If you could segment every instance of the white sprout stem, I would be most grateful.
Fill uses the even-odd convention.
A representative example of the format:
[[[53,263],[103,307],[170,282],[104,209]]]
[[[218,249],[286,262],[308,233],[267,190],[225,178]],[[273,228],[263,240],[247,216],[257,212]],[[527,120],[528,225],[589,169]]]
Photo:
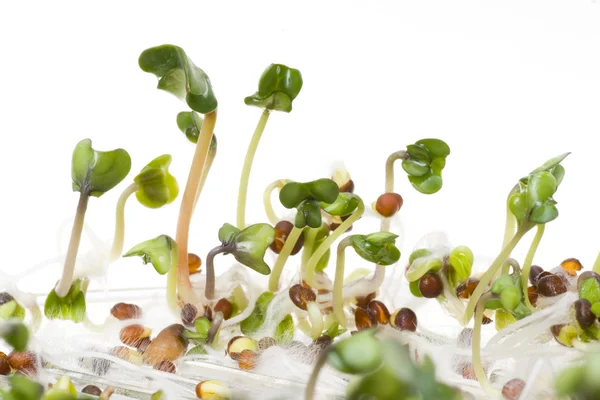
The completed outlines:
[[[245,219],[246,204],[247,196],[247,192],[252,164],[262,135],[266,126],[270,112],[269,110],[265,108],[256,127],[250,143],[248,147],[242,170],[239,187],[237,209],[237,228],[242,229],[246,228]]]
[[[322,351],[319,356],[316,362],[308,382],[306,387],[305,396],[305,400],[313,400],[319,374],[321,370],[325,365],[327,361],[328,355],[328,351]]]
[[[394,188],[394,162],[400,159],[405,160],[408,158],[408,153],[403,150],[399,151],[393,153],[387,158],[385,166],[385,192],[389,193],[393,192]]]
[[[381,265],[376,265],[374,274],[371,279],[364,278],[348,283],[343,289],[343,299],[347,299],[352,298],[359,296],[364,296],[370,293],[373,293],[377,291],[385,279],[385,275],[386,267]]]
[[[71,235],[61,279],[55,289],[56,295],[61,298],[66,296],[72,284],[77,256],[81,238],[84,222],[85,212],[86,212],[89,199],[89,193],[81,193],[79,199],[75,218],[73,224]]]
[[[483,366],[481,358],[481,331],[483,314],[485,309],[485,301],[490,297],[487,295],[483,295],[480,299],[477,304],[475,315],[474,327],[473,331],[472,342],[473,366],[476,377],[484,390],[491,396],[494,398],[500,397],[498,391],[494,388],[492,386],[488,379]]]
[[[124,245],[125,223],[125,206],[128,198],[140,188],[139,184],[134,182],[127,187],[122,193],[118,200],[116,207],[116,216],[114,237],[109,256],[109,263],[116,261],[122,254]]]
[[[346,328],[347,324],[347,319],[344,312],[343,305],[343,292],[345,257],[345,249],[352,244],[350,237],[345,237],[338,245],[337,251],[336,268],[333,289],[333,313],[341,327]]]
[[[358,197],[359,203],[357,209],[330,234],[319,246],[311,256],[307,264],[303,274],[305,281],[313,288],[322,289],[316,279],[316,267],[318,262],[321,258],[337,239],[350,228],[350,226],[360,218],[364,212],[365,208],[363,200]]]
[[[323,317],[322,316],[321,311],[317,303],[313,301],[307,303],[308,318],[310,322],[311,327],[309,335],[314,341],[320,337],[324,327]]]
[[[280,179],[275,181],[268,185],[263,193],[263,202],[266,214],[268,219],[272,225],[276,225],[280,220],[274,210],[271,197],[272,197],[272,192],[276,189],[280,190],[288,181],[284,179]]]
[[[303,231],[303,229],[294,226],[288,237],[286,239],[284,245],[281,250],[276,260],[269,278],[269,290],[272,292],[276,292],[279,287],[279,282],[284,266],[299,238]]]
[[[197,190],[196,195],[194,202],[193,209],[195,210],[197,203],[208,176],[214,160],[216,155],[216,148],[211,146],[209,149],[206,161],[205,162],[204,167]]]
[[[528,283],[529,275],[534,257],[544,233],[545,228],[545,224],[538,224],[536,233],[528,251],[525,259],[523,265],[521,273],[521,281],[524,299],[526,304],[530,309],[535,310],[529,299],[528,292]]]
[[[167,304],[171,312],[174,316],[179,317],[180,315],[177,294],[177,278],[178,256],[176,255],[172,260],[170,269],[167,274],[167,279],[166,294]]]

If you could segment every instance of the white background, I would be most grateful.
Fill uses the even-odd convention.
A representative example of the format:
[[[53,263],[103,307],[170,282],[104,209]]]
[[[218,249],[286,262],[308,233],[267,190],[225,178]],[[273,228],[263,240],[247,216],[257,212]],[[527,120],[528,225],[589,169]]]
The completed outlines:
[[[406,201],[401,216],[404,261],[419,237],[432,230],[448,231],[453,244],[468,244],[475,252],[492,258],[499,250],[503,233],[505,196],[516,180],[552,156],[567,151],[574,153],[563,162],[568,173],[556,196],[561,217],[549,224],[535,262],[550,268],[568,257],[578,257],[589,267],[600,249],[600,217],[597,137],[600,133],[600,6],[591,0],[535,1],[313,1],[289,2],[279,1],[110,2],[9,1],[0,3],[0,156],[2,184],[0,210],[0,271],[16,275],[45,259],[57,256],[56,238],[60,225],[74,214],[78,195],[71,191],[70,166],[72,149],[79,140],[89,137],[99,151],[122,147],[129,151],[133,160],[132,175],[115,190],[90,202],[86,222],[107,242],[111,240],[115,203],[121,191],[147,162],[165,152],[173,155],[172,171],[183,189],[194,148],[177,129],[174,117],[187,106],[169,94],[156,90],[156,77],[141,71],[136,63],[141,50],[166,43],[182,46],[195,63],[209,74],[219,100],[218,155],[192,224],[190,250],[203,256],[217,243],[216,232],[223,222],[234,223],[238,181],[246,147],[261,111],[244,105],[243,98],[255,91],[260,74],[269,63],[283,63],[302,70],[304,86],[290,114],[273,113],[263,137],[252,172],[248,208],[249,222],[265,221],[261,194],[266,185],[278,177],[303,181],[329,176],[332,163],[343,159],[355,180],[357,191],[370,204],[383,190],[385,157],[423,137],[439,137],[451,145],[442,191],[430,197],[413,191],[398,164],[396,187]],[[174,234],[179,201],[160,210],[148,210],[132,200],[127,205],[126,248],[162,233]],[[110,267],[110,283],[121,286],[156,285],[165,280],[136,260],[123,260]],[[39,275],[34,286],[49,289],[59,277],[58,265]]]

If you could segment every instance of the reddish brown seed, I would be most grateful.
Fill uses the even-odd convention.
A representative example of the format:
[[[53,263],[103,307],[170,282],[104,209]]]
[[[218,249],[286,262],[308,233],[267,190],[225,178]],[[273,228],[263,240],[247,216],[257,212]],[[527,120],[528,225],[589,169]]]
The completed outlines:
[[[559,276],[552,274],[545,276],[540,278],[537,283],[537,290],[539,294],[546,297],[550,297],[557,296],[566,292],[567,290],[565,285],[563,281]]]
[[[528,297],[531,304],[535,306],[536,305],[539,294],[536,287],[534,286],[529,286],[528,289]]]
[[[575,313],[576,315],[576,319],[580,326],[584,329],[588,328],[593,325],[597,318],[595,314],[592,313],[591,308],[591,302],[584,298],[578,300],[574,302]]]
[[[388,324],[390,317],[390,313],[388,309],[385,304],[380,301],[376,300],[372,300],[367,307],[367,311],[373,320],[380,324]]]
[[[8,363],[12,369],[17,370],[30,370],[37,373],[37,356],[33,352],[29,351],[19,352],[13,351],[8,355],[7,359]]]
[[[258,341],[258,348],[259,352],[262,352],[269,348],[277,345],[277,343],[275,339],[271,337],[264,337]]]
[[[218,301],[214,307],[214,312],[221,312],[223,315],[224,320],[228,320],[231,316],[233,311],[233,306],[231,302],[227,299],[223,298]]]
[[[584,282],[590,278],[592,278],[596,279],[596,281],[600,283],[600,275],[593,271],[586,271],[579,275],[577,282],[577,287],[578,291],[580,290],[581,286]]]
[[[95,396],[100,396],[102,392],[101,389],[94,385],[87,385],[82,389],[82,393],[89,394]]]
[[[0,375],[5,375],[3,376],[10,374],[11,370],[11,368],[6,358],[0,357]]]
[[[189,327],[193,326],[194,322],[197,317],[198,310],[197,309],[194,305],[188,303],[183,306],[180,314],[182,322],[185,326]]]
[[[170,373],[174,373],[176,372],[176,368],[175,366],[172,362],[168,361],[162,361],[157,364],[153,366],[154,369],[165,372]]]
[[[188,270],[190,275],[198,273],[202,272],[200,268],[202,263],[200,257],[197,255],[193,253],[188,253]]]
[[[390,322],[395,329],[401,330],[416,331],[417,325],[417,317],[415,313],[411,309],[407,308],[401,308],[394,313],[391,317]]]
[[[303,310],[307,310],[307,304],[312,301],[316,301],[316,296],[313,290],[306,288],[299,284],[297,284],[292,286],[289,290],[289,295],[293,303],[299,308]]]
[[[142,309],[138,306],[134,304],[122,303],[116,303],[111,309],[111,314],[116,318],[120,320],[137,319],[142,316]]]
[[[275,232],[275,236],[273,241],[270,246],[270,249],[277,254],[280,253],[284,245],[294,226],[290,221],[282,220],[276,224],[274,228]],[[291,255],[297,254],[301,249],[303,245],[304,238],[301,234],[297,241],[292,250]]]
[[[120,334],[120,338],[121,342],[127,345],[132,347],[136,347],[140,344],[143,339],[150,337],[151,333],[151,330],[141,325],[137,324],[127,326],[121,329]]]
[[[246,370],[250,370],[254,369],[258,362],[258,354],[251,350],[243,350],[240,354],[238,360],[238,365],[240,369]]]
[[[150,345],[151,341],[151,339],[149,338],[143,338],[136,347],[139,352],[143,354],[146,350],[149,345]]]
[[[342,192],[353,193],[355,188],[355,187],[354,183],[352,179],[350,179],[340,186],[339,187],[339,191]]]
[[[373,300],[374,300],[376,296],[376,292],[372,292],[365,296],[356,297],[356,306],[362,308],[367,308],[368,304]]]
[[[189,341],[182,335],[185,330],[184,325],[178,324],[172,324],[163,329],[152,341],[147,348],[144,354],[145,359],[152,365],[156,364],[161,361],[174,361],[185,354]]]
[[[582,270],[582,265],[580,261],[578,259],[574,258],[568,258],[561,263],[561,268],[570,276],[576,276],[578,271]]]
[[[534,285],[536,285],[540,274],[544,272],[543,268],[540,267],[540,266],[534,265],[530,267],[529,277],[529,281]]]
[[[525,382],[521,379],[515,378],[505,383],[502,389],[502,394],[505,400],[518,400],[521,394],[521,393],[525,386]]]
[[[396,193],[390,193],[385,193],[379,196],[376,202],[376,211],[381,215],[385,217],[390,217],[394,215],[399,211],[403,204],[403,200],[402,196]]]
[[[457,296],[462,299],[469,299],[477,286],[479,284],[479,280],[474,278],[469,278],[466,282],[459,285],[456,290]]]
[[[355,317],[355,321],[356,327],[359,331],[365,329],[372,327],[377,325],[377,321],[371,317],[365,309],[361,308],[357,308],[354,315]]]
[[[438,274],[429,272],[423,275],[419,280],[419,289],[424,298],[435,298],[442,294],[443,290],[443,283],[441,279]]]

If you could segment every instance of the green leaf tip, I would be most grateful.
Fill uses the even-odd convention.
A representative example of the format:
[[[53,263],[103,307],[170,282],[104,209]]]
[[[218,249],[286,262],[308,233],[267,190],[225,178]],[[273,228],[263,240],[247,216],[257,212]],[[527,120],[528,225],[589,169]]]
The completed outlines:
[[[170,174],[168,169],[173,158],[167,153],[156,158],[146,165],[134,179],[134,182],[138,184],[139,188],[136,192],[136,199],[143,205],[150,208],[159,208],[174,201],[178,195],[179,191],[178,183],[174,176]]]
[[[85,295],[82,290],[82,279],[77,279],[72,284],[66,296],[59,298],[54,289],[50,292],[45,301],[44,312],[48,319],[52,319],[71,320],[76,323],[82,322],[85,316],[86,310],[86,306]]]
[[[96,197],[99,197],[110,190],[117,185],[128,175],[131,168],[131,159],[127,151],[123,149],[118,149],[110,151],[97,151],[92,148],[92,141],[89,139],[84,139],[77,144],[73,152],[72,159],[72,184],[73,190]]]
[[[252,95],[245,98],[245,104],[267,109],[288,112],[292,111],[292,103],[299,93],[303,84],[302,76],[299,70],[291,68],[281,64],[270,64],[264,71],[260,78],[257,92]]]
[[[174,239],[167,235],[160,235],[152,239],[140,243],[129,250],[123,257],[140,256],[145,264],[151,263],[156,271],[161,275],[166,274],[172,266],[176,264],[178,259],[178,252],[177,245]]]
[[[191,109],[205,115],[215,110],[218,104],[208,75],[201,69],[195,65],[182,48],[169,44],[165,44],[144,50],[139,57],[138,62],[141,69],[146,72],[154,74],[158,79],[158,89],[166,91],[185,101]]]

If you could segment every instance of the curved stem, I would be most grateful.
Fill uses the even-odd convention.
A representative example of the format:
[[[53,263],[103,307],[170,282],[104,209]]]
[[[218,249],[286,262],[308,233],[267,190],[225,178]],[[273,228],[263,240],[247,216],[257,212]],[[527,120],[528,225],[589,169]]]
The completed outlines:
[[[263,133],[269,117],[270,113],[268,109],[265,109],[262,114],[257,125],[249,145],[247,151],[242,170],[239,187],[237,209],[237,226],[240,230],[245,228],[245,214],[248,183],[253,160],[261,137]]]
[[[126,200],[140,188],[139,184],[134,182],[127,187],[122,193],[118,200],[116,208],[116,212],[115,231],[110,253],[109,256],[109,263],[116,261],[121,255],[123,250],[124,242],[125,219],[124,216]]]
[[[168,306],[173,315],[178,317],[180,314],[178,305],[177,292],[176,285],[177,287],[177,275],[178,257],[174,257],[171,267],[168,272],[167,277],[167,289],[166,297]]]
[[[347,320],[343,308],[343,293],[345,258],[345,248],[352,245],[351,237],[345,237],[338,245],[337,251],[336,266],[332,297],[333,305],[333,313],[340,325],[345,328],[347,325]]]
[[[272,292],[276,292],[279,287],[279,281],[285,264],[301,234],[303,230],[294,226],[294,227],[286,239],[283,247],[280,252],[272,269],[269,279],[269,290]]]
[[[347,231],[348,228],[361,217],[365,208],[363,200],[359,198],[359,202],[358,206],[354,213],[339,225],[319,246],[310,257],[303,275],[306,282],[313,288],[318,288],[319,284],[316,280],[316,265],[321,258],[333,244],[337,238]]]
[[[314,340],[318,339],[320,337],[324,327],[323,318],[321,311],[317,303],[313,301],[307,303],[307,310],[309,315],[309,319],[311,327],[309,336]]]
[[[475,315],[474,327],[473,331],[472,340],[473,370],[474,368],[475,375],[482,388],[491,396],[495,398],[499,397],[499,393],[492,386],[487,377],[481,361],[481,335],[482,319],[485,308],[484,304],[489,297],[488,293],[480,298],[477,304]]]
[[[594,263],[592,270],[597,273],[600,274],[600,253],[599,253]]]
[[[72,284],[76,260],[81,238],[84,222],[85,212],[86,212],[89,199],[89,193],[81,193],[79,199],[71,233],[71,235],[61,279],[55,288],[55,292],[58,297],[62,297],[66,296]]]
[[[533,260],[534,257],[545,230],[545,224],[537,224],[537,230],[524,261],[521,273],[521,280],[524,299],[526,304],[530,309],[534,310],[534,308],[529,300],[528,291],[528,283],[529,275]]]
[[[388,193],[393,192],[394,188],[394,165],[395,161],[400,159],[405,160],[408,158],[408,154],[405,150],[395,152],[388,156],[385,166],[385,192]]]
[[[319,230],[319,228],[312,228],[308,227],[305,233],[302,254],[302,259],[301,268],[303,272],[312,254],[313,247]]]
[[[198,189],[201,179],[210,147],[217,116],[217,111],[206,114],[201,128],[184,193],[181,202],[177,226],[176,239],[178,246],[178,255],[177,286],[180,297],[185,303],[197,303],[197,297],[193,292],[189,275],[188,262],[188,243],[190,224],[196,198],[200,195]]]
[[[198,186],[194,203],[193,209],[195,209],[201,192],[203,188],[211,168],[216,155],[216,147],[210,147],[201,177]]]
[[[306,387],[305,396],[305,400],[313,400],[319,373],[325,365],[327,361],[329,350],[324,350],[326,351],[322,351],[317,359],[314,367]]]
[[[504,236],[502,248],[506,247],[506,246],[510,241],[515,232],[516,224],[516,219],[511,212],[507,202],[506,211],[506,219]],[[501,274],[504,275],[508,274],[508,270],[509,266],[507,265],[503,265]]]
[[[275,181],[268,185],[263,193],[263,200],[265,211],[269,220],[272,225],[276,225],[279,221],[279,219],[276,214],[273,207],[271,198],[272,192],[276,189],[281,189],[289,180],[280,179]]]
[[[461,325],[466,325],[470,320],[473,315],[475,307],[480,298],[496,274],[499,269],[523,236],[530,230],[532,226],[525,223],[517,231],[513,237],[496,258],[481,278],[479,283],[470,298],[466,308],[465,313],[461,321]]]
[[[205,297],[210,300],[213,300],[215,296],[215,284],[214,261],[214,257],[219,254],[231,252],[233,249],[233,245],[221,245],[212,249],[208,254],[206,258],[206,270],[205,293]]]

